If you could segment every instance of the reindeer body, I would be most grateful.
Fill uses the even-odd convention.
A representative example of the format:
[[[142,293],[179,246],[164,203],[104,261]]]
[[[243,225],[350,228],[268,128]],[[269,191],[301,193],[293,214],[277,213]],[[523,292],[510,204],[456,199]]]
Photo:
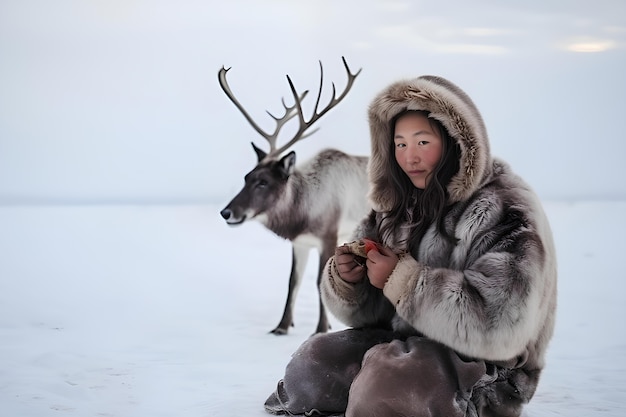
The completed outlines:
[[[223,91],[251,125],[271,145],[268,154],[252,144],[258,158],[258,164],[245,177],[245,186],[221,212],[222,217],[232,226],[254,218],[276,234],[292,242],[292,263],[287,300],[282,319],[272,334],[286,334],[293,323],[293,309],[296,297],[311,249],[315,248],[320,253],[318,268],[318,295],[322,269],[338,244],[346,241],[354,228],[369,211],[367,199],[367,158],[348,155],[338,150],[328,149],[320,152],[297,170],[295,166],[295,152],[280,156],[296,142],[311,135],[315,130],[309,131],[312,125],[346,97],[360,71],[352,73],[346,61],[342,58],[348,79],[345,89],[337,97],[334,83],[332,86],[332,97],[325,107],[319,108],[323,83],[323,69],[320,61],[320,86],[311,116],[305,118],[302,103],[309,91],[298,94],[289,76],[287,78],[295,103],[289,107],[283,99],[284,115],[277,117],[269,113],[276,123],[274,132],[265,132],[251,117],[232,92],[226,78],[228,70],[223,67],[218,73],[218,79]],[[276,142],[282,127],[292,119],[298,120],[298,129],[287,143],[279,147]],[[316,332],[325,332],[329,328],[325,309],[320,298],[320,313]]]
[[[335,149],[325,149],[290,174],[285,185],[284,193],[274,196],[274,205],[264,213],[266,217],[259,219],[266,227],[285,239],[293,240],[308,235],[320,240],[323,235],[322,230],[336,234],[347,231],[351,233],[353,227],[366,214],[365,210],[368,206],[366,197],[368,184],[366,175],[367,157],[350,155]],[[349,225],[350,220],[354,220],[354,225]]]
[[[355,226],[370,211],[367,199],[367,157],[349,155],[336,149],[325,149],[298,168],[294,167],[295,153],[260,164],[246,176],[246,184],[241,191],[222,212],[222,216],[231,224],[240,224],[249,219],[257,220],[274,233],[292,242],[292,265],[289,282],[289,289],[283,315],[278,325],[272,332],[278,334],[285,334],[293,323],[293,311],[298,291],[311,249],[317,249],[319,257],[317,282],[319,286],[322,269],[338,244],[347,241]],[[325,332],[328,328],[328,322],[324,306],[320,300],[320,313],[316,332]]]

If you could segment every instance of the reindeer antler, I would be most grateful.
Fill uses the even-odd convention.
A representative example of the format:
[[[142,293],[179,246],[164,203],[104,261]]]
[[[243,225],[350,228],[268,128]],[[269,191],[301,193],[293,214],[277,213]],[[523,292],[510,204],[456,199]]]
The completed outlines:
[[[312,116],[306,121],[302,106],[302,101],[310,91],[306,90],[299,96],[291,79],[287,74],[287,79],[294,99],[294,103],[291,107],[286,104],[284,98],[281,99],[285,112],[283,116],[279,117],[274,116],[268,110],[267,113],[275,120],[276,124],[274,131],[270,134],[261,129],[244,108],[234,95],[231,90],[226,79],[226,75],[229,69],[223,67],[219,70],[218,75],[219,82],[221,87],[227,96],[240,111],[256,131],[269,142],[270,148],[266,158],[272,156],[279,155],[298,141],[309,136],[317,131],[317,129],[307,132],[312,125],[331,109],[343,100],[352,87],[354,81],[361,71],[360,68],[356,73],[352,73],[344,57],[341,57],[348,76],[348,81],[344,90],[339,96],[336,96],[336,91],[335,84],[332,82],[332,98],[325,108],[318,111],[323,85],[323,66],[320,60],[320,85]],[[279,148],[276,147],[276,141],[282,127],[295,116],[298,116],[299,124],[299,128],[293,137],[284,145]]]

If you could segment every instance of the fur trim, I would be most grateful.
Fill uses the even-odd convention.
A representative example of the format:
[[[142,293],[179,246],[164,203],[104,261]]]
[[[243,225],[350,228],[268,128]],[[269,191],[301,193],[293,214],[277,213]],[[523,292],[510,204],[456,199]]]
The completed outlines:
[[[395,306],[399,303],[402,296],[406,296],[406,289],[408,286],[407,282],[415,277],[419,275],[420,266],[414,258],[405,254],[400,256],[400,258],[383,289],[383,293],[391,302]]]
[[[451,180],[448,187],[451,203],[467,199],[477,190],[487,174],[491,158],[487,133],[481,115],[469,96],[454,84],[442,78],[434,76],[422,76],[414,79],[395,82],[373,99],[368,110],[372,150],[369,165],[369,174],[371,185],[369,197],[377,211],[390,211],[393,198],[393,188],[387,162],[390,150],[389,141],[392,141],[391,121],[396,115],[405,110],[423,110],[429,112],[431,117],[441,122],[452,138],[456,140],[461,150],[460,170]]]

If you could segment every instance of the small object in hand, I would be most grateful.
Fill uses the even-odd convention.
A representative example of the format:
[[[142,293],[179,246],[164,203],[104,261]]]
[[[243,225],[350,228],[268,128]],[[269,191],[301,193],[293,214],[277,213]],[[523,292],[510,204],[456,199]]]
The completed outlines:
[[[362,238],[361,240],[357,240],[346,244],[350,252],[362,258],[366,258],[369,251],[373,249],[379,249],[380,247],[378,243],[370,239],[366,238]]]
[[[366,255],[370,250],[374,249],[379,250],[380,248],[378,243],[372,240],[367,238],[363,238],[362,240],[364,243]]]

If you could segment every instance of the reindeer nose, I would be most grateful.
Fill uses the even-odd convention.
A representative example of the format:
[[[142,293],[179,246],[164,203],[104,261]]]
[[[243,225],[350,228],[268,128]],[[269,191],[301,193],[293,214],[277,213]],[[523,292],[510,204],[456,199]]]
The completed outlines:
[[[233,214],[231,210],[227,208],[224,208],[220,213],[224,220],[228,220],[232,215]]]

